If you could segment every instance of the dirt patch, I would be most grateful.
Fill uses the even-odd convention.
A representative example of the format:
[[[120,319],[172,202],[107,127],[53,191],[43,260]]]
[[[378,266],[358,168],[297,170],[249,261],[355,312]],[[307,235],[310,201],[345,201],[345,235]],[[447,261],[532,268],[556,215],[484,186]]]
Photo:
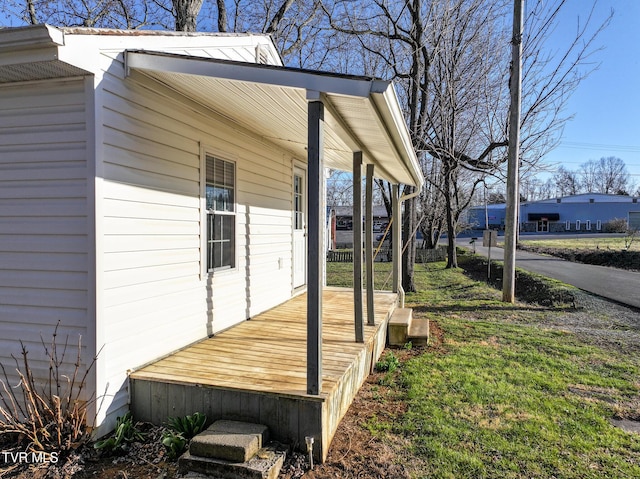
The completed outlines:
[[[519,245],[518,248],[524,251],[555,256],[569,261],[587,264],[605,266],[636,271],[640,271],[640,251],[598,249],[586,250],[541,247],[526,245]]]
[[[161,443],[161,437],[165,428],[146,423],[137,423],[138,429],[146,435],[146,441],[131,443],[127,451],[117,455],[104,455],[95,450],[90,444],[85,446],[65,457],[61,457],[55,465],[42,465],[21,463],[4,466],[0,461],[0,479],[10,478],[23,479],[145,479],[171,478],[176,477],[177,463],[167,459],[164,448]],[[0,447],[4,453],[12,450],[6,447]]]

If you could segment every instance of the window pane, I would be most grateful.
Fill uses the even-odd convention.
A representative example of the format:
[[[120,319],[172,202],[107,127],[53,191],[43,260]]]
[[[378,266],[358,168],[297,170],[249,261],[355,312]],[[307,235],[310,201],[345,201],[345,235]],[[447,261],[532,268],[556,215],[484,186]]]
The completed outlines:
[[[231,162],[226,161],[213,157],[207,156],[206,163],[207,207],[213,209],[220,211],[234,211],[235,164]]]
[[[235,163],[219,159],[211,156],[206,156],[206,182],[205,186],[206,202],[206,208],[211,212],[207,217],[207,266],[209,270],[220,268],[235,268],[235,208]],[[217,214],[213,212],[223,212],[226,214]]]

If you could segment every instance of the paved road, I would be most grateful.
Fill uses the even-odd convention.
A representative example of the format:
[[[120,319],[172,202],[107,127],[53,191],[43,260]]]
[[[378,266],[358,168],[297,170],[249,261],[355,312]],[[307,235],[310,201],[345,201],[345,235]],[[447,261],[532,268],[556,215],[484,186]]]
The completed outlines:
[[[516,267],[541,274],[575,286],[581,289],[621,303],[640,308],[640,273],[606,267],[571,262],[558,258],[520,251],[516,252]],[[491,247],[491,259],[503,260],[503,249],[499,247]],[[482,237],[476,243],[476,253],[487,256],[488,248],[482,247]],[[456,240],[459,245],[473,249],[469,244],[469,238]]]

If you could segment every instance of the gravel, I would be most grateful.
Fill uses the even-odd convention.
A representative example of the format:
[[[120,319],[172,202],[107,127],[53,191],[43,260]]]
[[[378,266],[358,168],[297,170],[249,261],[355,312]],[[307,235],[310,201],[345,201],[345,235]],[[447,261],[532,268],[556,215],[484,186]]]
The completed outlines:
[[[587,343],[610,349],[617,352],[627,355],[631,358],[640,358],[640,315],[640,311],[634,308],[622,305],[600,297],[579,290],[574,292],[576,309],[545,316],[544,325],[550,327],[572,332]]]

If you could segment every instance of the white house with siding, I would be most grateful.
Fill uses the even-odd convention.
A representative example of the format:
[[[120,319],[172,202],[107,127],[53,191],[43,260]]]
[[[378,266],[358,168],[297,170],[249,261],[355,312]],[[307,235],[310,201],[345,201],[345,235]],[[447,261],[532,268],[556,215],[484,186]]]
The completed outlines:
[[[38,359],[41,337],[48,339],[59,320],[61,336],[82,337],[85,362],[98,355],[87,387],[101,398],[96,422],[108,429],[129,406],[128,374],[133,370],[281,304],[322,279],[322,250],[309,243],[322,235],[322,173],[324,166],[351,171],[357,163],[375,166],[375,175],[397,184],[421,185],[422,180],[392,85],[375,79],[327,74],[284,67],[270,37],[263,35],[209,34],[64,28],[40,26],[0,30],[0,360],[10,371],[21,340],[28,346],[38,373],[44,377],[46,364]],[[321,311],[322,304],[309,293],[308,309]]]

